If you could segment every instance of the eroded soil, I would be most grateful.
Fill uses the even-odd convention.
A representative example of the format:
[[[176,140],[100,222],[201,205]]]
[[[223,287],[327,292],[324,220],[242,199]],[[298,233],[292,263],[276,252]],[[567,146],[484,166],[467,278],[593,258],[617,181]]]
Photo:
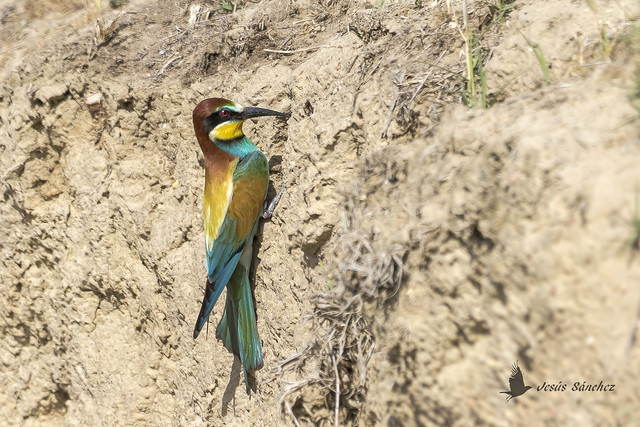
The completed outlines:
[[[640,422],[640,348],[635,339],[640,298],[638,249],[640,181],[638,133],[635,2],[595,2],[595,10],[583,2],[517,0],[502,14],[482,0],[469,3],[469,26],[479,37],[476,51],[484,65],[490,109],[462,105],[466,70],[460,1],[447,2],[287,1],[236,2],[236,11],[223,9],[222,2],[131,1],[112,11],[106,3],[0,1],[0,280],[2,284],[0,363],[0,417],[12,425],[159,425],[267,425],[295,423],[383,425],[512,425],[524,422],[545,425],[628,425]],[[255,394],[246,396],[237,364],[212,334],[193,340],[191,333],[203,293],[202,158],[192,130],[191,110],[202,99],[215,96],[292,113],[288,123],[267,119],[245,124],[245,131],[269,157],[273,189],[288,184],[275,216],[261,227],[256,244],[255,295],[266,366],[255,374]],[[528,383],[616,383],[615,393],[540,392],[535,389],[505,405],[504,394],[511,365],[517,358]],[[550,81],[548,85],[534,51],[543,53]],[[100,104],[86,105],[89,96],[101,98]],[[340,388],[336,415],[336,383]]]

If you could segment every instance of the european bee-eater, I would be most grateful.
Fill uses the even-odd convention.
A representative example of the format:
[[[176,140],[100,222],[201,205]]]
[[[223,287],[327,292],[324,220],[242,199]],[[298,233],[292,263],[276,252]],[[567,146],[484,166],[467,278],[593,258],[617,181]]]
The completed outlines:
[[[199,335],[223,289],[228,287],[224,312],[216,330],[216,335],[230,352],[238,356],[243,366],[247,394],[249,389],[247,373],[261,368],[263,362],[252,296],[249,281],[249,273],[252,256],[252,244],[263,209],[269,183],[269,170],[266,156],[242,133],[242,126],[245,120],[262,116],[279,116],[289,118],[289,114],[256,107],[244,107],[232,101],[218,98],[212,98],[201,101],[193,111],[193,123],[197,139],[204,155],[205,179],[203,210],[207,268],[207,276],[205,293],[194,331],[194,339]]]

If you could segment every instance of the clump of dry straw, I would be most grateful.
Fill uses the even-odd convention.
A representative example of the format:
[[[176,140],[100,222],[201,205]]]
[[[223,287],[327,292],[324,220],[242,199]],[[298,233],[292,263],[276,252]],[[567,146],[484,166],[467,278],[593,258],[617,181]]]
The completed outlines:
[[[369,325],[371,315],[396,293],[401,282],[403,265],[400,247],[380,248],[381,242],[373,241],[373,232],[366,228],[363,215],[364,207],[356,188],[351,193],[344,196],[345,204],[333,251],[336,260],[334,278],[337,283],[334,290],[321,293],[314,298],[313,319],[314,337],[303,350],[280,364],[280,372],[296,370],[304,375],[303,379],[288,384],[280,400],[281,410],[292,418],[296,426],[302,421],[317,424],[332,424],[356,423],[365,401],[367,365],[373,353],[375,340]]]

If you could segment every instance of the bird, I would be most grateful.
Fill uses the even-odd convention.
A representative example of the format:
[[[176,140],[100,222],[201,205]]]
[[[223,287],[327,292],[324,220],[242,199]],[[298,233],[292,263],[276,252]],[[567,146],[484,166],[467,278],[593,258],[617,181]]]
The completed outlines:
[[[228,99],[210,98],[199,102],[193,111],[193,124],[196,137],[204,157],[205,179],[203,203],[203,215],[207,273],[204,295],[193,333],[194,340],[200,334],[224,288],[227,288],[225,305],[221,319],[216,327],[216,337],[221,340],[225,348],[239,358],[243,367],[246,391],[250,395],[247,373],[260,369],[263,363],[262,352],[249,280],[249,272],[252,258],[253,242],[264,207],[269,181],[269,168],[266,156],[243,134],[242,127],[246,120],[264,116],[277,116],[289,119],[290,114],[258,107],[245,107]]]
[[[500,392],[508,395],[506,399],[505,403],[509,401],[513,398],[523,395],[527,391],[533,387],[531,386],[525,386],[522,372],[518,365],[518,360],[513,365],[511,371],[511,376],[509,377],[509,381],[510,391],[502,391]]]

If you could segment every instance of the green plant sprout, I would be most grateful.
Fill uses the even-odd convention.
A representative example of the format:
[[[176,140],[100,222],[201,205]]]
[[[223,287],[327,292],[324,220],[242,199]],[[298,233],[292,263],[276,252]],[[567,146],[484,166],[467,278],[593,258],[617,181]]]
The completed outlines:
[[[539,64],[545,79],[545,84],[548,85],[551,83],[551,77],[549,73],[549,69],[543,53],[541,47],[536,43],[531,42],[521,31],[522,38],[523,37],[528,45],[532,50]]]

